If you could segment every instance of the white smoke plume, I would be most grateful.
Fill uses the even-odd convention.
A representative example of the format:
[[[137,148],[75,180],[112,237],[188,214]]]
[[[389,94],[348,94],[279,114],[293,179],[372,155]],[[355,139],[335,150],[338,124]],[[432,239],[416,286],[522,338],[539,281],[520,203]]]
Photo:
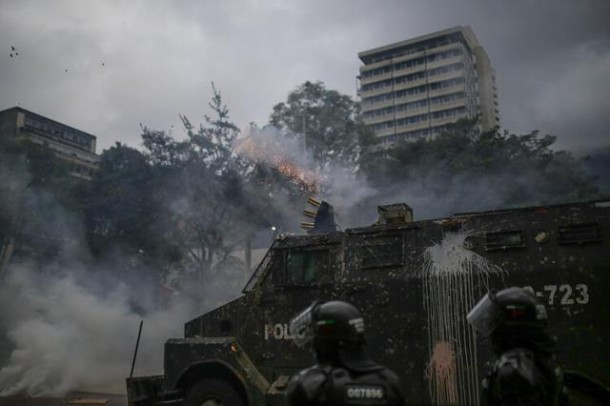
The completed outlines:
[[[302,135],[288,133],[271,126],[263,128],[252,128],[235,142],[234,149],[237,153],[254,162],[267,164],[303,186],[303,191],[313,196],[327,201],[334,206],[340,225],[344,227],[363,225],[361,214],[353,211],[363,199],[374,197],[376,191],[363,176],[356,173],[354,167],[343,166],[331,160],[321,166],[306,147]]]
[[[161,373],[162,368],[163,343],[168,337],[182,337],[182,323],[195,312],[187,303],[175,303],[166,309],[140,316],[131,309],[130,300],[134,293],[131,288],[117,281],[116,287],[103,294],[95,293],[96,289],[83,285],[76,276],[68,274],[59,276],[30,271],[27,266],[13,267],[3,282],[0,291],[0,324],[8,330],[8,337],[15,347],[10,356],[9,363],[0,369],[0,397],[24,392],[31,396],[61,396],[72,390],[124,391],[124,379],[129,373],[140,320],[145,320],[135,371],[137,375]]]
[[[77,212],[65,209],[53,194],[32,184],[24,156],[0,151],[0,209],[2,224],[13,226],[14,230],[2,229],[4,239],[8,234],[9,240],[0,239],[0,249],[12,245],[11,237],[27,235],[27,243],[15,250],[10,261],[0,262],[0,397],[23,393],[33,396],[59,396],[75,390],[125,392],[124,378],[129,375],[140,320],[145,320],[134,376],[162,374],[163,344],[167,339],[183,337],[183,323],[237,295],[235,271],[219,274],[199,289],[196,295],[177,295],[169,278],[162,280],[160,269],[147,269],[143,262],[131,255],[123,255],[119,249],[106,257],[110,263],[93,258],[88,250],[82,219]]]

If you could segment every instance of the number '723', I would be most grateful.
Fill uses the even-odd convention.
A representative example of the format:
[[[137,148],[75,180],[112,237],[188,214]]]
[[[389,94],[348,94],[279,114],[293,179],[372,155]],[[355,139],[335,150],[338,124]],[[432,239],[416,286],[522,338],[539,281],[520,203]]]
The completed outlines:
[[[535,294],[539,299],[544,300],[545,297],[549,306],[558,305],[565,305],[563,306],[578,304],[583,305],[589,303],[588,285],[581,283],[574,286],[569,284],[551,285],[544,285],[543,291],[537,291],[531,286],[525,286],[524,289],[528,290]]]

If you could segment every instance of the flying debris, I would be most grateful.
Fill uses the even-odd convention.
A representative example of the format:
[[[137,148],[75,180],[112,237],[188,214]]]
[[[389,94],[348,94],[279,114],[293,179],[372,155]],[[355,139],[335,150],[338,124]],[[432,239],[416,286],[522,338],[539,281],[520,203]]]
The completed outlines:
[[[313,219],[315,221],[301,221],[300,224],[301,228],[306,230],[310,234],[316,234],[327,233],[337,231],[338,227],[334,220],[334,211],[333,206],[324,201],[320,201],[315,198],[310,196],[307,200],[308,203],[315,208],[315,210],[305,209],[303,213],[305,217]]]
[[[65,69],[65,72],[68,72],[68,69]]]
[[[11,46],[11,50],[14,51],[16,50],[14,46]]]
[[[103,63],[102,61],[101,66],[104,67],[105,65],[104,61]]]
[[[319,174],[314,171],[299,167],[296,162],[293,162],[294,157],[284,151],[275,143],[264,140],[258,140],[251,136],[241,141],[235,146],[235,152],[240,155],[246,157],[251,161],[267,165],[267,166],[276,170],[281,174],[292,181],[297,187],[306,192],[312,194],[318,193],[324,180]]]

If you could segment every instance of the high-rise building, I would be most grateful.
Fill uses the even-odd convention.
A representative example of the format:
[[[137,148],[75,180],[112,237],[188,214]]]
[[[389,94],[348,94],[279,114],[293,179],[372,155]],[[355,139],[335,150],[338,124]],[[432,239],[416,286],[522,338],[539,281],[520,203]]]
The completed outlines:
[[[359,93],[362,103],[363,120],[386,145],[399,140],[433,136],[441,132],[445,126],[462,118],[478,117],[481,130],[485,131],[499,126],[499,114],[494,70],[485,51],[478,42],[471,28],[460,26],[377,48],[359,53],[359,57],[364,64],[360,69],[360,84]]]
[[[34,144],[47,147],[54,152],[56,157],[68,163],[71,168],[71,173],[74,177],[90,180],[93,173],[98,167],[99,157],[96,153],[96,137],[92,135],[19,107],[14,107],[0,112],[0,136],[11,136],[26,139]]]

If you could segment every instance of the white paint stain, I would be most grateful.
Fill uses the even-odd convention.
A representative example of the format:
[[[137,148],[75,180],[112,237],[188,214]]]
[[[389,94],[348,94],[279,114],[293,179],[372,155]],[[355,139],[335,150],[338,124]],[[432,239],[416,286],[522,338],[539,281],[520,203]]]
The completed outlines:
[[[451,233],[446,235],[440,243],[426,249],[423,279],[424,306],[427,311],[428,325],[429,362],[426,375],[433,404],[442,405],[453,404],[474,405],[478,404],[478,373],[475,334],[466,321],[466,315],[476,302],[488,289],[488,275],[502,272],[501,268],[489,263],[482,257],[472,251],[464,248],[465,233]]]

